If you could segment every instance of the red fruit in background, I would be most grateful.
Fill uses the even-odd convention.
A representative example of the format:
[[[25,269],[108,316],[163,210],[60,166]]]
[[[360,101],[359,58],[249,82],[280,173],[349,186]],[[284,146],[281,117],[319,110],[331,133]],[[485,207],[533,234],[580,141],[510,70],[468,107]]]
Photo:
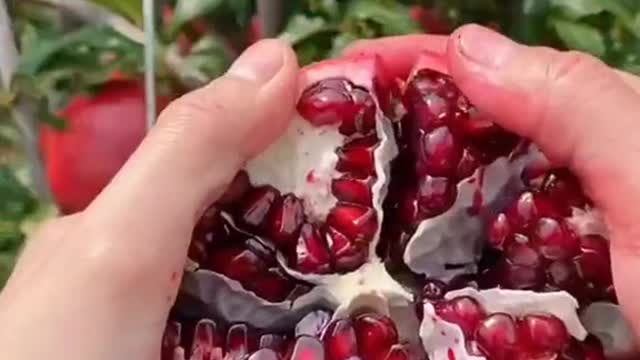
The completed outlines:
[[[67,120],[67,129],[57,130],[47,125],[43,125],[40,141],[41,150],[46,170],[47,179],[57,203],[63,213],[73,213],[83,210],[102,190],[119,170],[140,143],[146,133],[145,106],[145,96],[143,83],[133,81],[113,81],[106,84],[96,95],[90,96],[80,95],[73,97],[67,107],[61,111],[60,116]],[[168,103],[167,99],[159,99],[159,109]]]
[[[428,9],[419,5],[411,6],[410,15],[413,20],[417,22],[426,33],[441,34],[447,34],[451,31],[451,26],[445,17],[439,13],[434,9]]]

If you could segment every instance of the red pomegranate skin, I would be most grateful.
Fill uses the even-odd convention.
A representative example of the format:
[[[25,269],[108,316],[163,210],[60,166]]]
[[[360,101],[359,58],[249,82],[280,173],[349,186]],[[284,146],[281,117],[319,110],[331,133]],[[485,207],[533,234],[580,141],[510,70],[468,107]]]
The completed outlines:
[[[145,108],[145,96],[143,84],[136,80],[115,80],[108,83],[96,94],[92,96],[80,95],[74,96],[66,107],[58,114],[68,122],[65,130],[58,130],[47,124],[41,127],[40,145],[45,167],[47,180],[56,202],[64,214],[79,212],[86,208],[90,203],[106,186],[141,142],[146,133]],[[160,110],[168,103],[168,99],[164,98],[158,100]]]

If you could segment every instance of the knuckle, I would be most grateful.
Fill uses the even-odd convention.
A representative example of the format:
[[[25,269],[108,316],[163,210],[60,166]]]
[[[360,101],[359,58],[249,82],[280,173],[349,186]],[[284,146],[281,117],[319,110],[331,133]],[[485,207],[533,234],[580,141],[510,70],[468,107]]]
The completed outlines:
[[[551,84],[574,84],[583,82],[586,76],[593,73],[602,63],[596,58],[583,52],[575,51],[569,51],[567,52],[555,52],[548,63],[546,69],[546,75],[547,81]]]

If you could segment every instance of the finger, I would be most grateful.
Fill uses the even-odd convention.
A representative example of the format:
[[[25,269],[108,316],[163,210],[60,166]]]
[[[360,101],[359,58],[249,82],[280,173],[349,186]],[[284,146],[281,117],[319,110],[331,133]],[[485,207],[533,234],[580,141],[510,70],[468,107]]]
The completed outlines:
[[[283,131],[292,115],[297,91],[298,66],[293,51],[281,41],[265,40],[249,48],[233,65],[228,73],[205,87],[188,94],[174,102],[160,115],[158,123],[114,180],[87,210],[75,236],[85,237],[91,235],[78,251],[94,257],[102,257],[111,269],[111,282],[139,282],[143,279],[151,285],[145,290],[151,297],[159,291],[164,292],[160,298],[170,296],[176,284],[176,274],[181,274],[191,233],[198,216],[207,205],[223,192],[236,173],[250,157],[261,151]]]
[[[581,178],[588,193],[604,212],[611,228],[612,252],[616,285],[620,299],[636,326],[640,331],[640,303],[633,299],[640,299],[640,288],[634,285],[635,269],[640,267],[640,231],[633,205],[640,203],[640,166],[636,165],[640,154],[640,144],[637,139],[640,128],[640,96],[615,72],[593,57],[573,52],[565,53],[546,48],[533,48],[520,45],[486,28],[470,25],[462,28],[452,35],[448,43],[447,54],[451,74],[462,89],[480,109],[493,115],[499,124],[535,141],[551,159],[558,163],[570,166]]]
[[[418,57],[423,53],[445,54],[448,36],[440,35],[406,35],[404,36],[395,36],[372,40],[361,40],[356,42],[345,50],[345,55],[349,56],[357,54],[378,54],[394,77],[403,78],[409,73]]]
[[[640,77],[631,74],[620,70],[615,70],[618,74],[627,85],[634,89],[634,91],[635,91],[640,94]]]

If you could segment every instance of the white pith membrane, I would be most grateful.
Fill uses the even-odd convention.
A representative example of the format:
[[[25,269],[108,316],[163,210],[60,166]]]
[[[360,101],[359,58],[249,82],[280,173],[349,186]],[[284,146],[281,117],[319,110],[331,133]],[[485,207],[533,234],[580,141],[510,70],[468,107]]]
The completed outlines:
[[[578,303],[572,296],[565,292],[536,293],[531,291],[492,289],[479,291],[472,288],[467,288],[449,292],[445,295],[445,299],[451,299],[461,296],[469,296],[477,300],[486,310],[488,314],[499,312],[507,313],[513,316],[521,316],[529,314],[548,314],[553,315],[563,321],[569,333],[578,340],[584,340],[587,334],[577,314]],[[471,355],[467,352],[465,337],[459,326],[445,321],[438,317],[432,304],[427,302],[424,306],[424,317],[420,327],[420,334],[424,347],[432,360],[450,360],[452,352],[455,360],[475,360],[486,359],[486,357]]]
[[[277,257],[281,267],[294,278],[315,285],[311,291],[293,300],[275,303],[262,299],[243,287],[241,283],[213,271],[198,268],[197,264],[190,264],[191,271],[185,275],[181,291],[185,297],[198,303],[199,308],[228,322],[248,321],[251,325],[261,328],[282,328],[309,311],[312,306],[334,308],[348,301],[362,293],[371,292],[392,298],[398,296],[409,302],[413,296],[388,275],[381,260],[377,258],[375,251],[379,238],[383,216],[382,204],[386,196],[391,162],[397,155],[397,149],[390,121],[381,110],[374,88],[371,68],[364,69],[346,62],[339,67],[322,68],[315,71],[313,67],[306,69],[302,89],[326,78],[344,77],[354,84],[371,92],[376,103],[376,132],[379,141],[374,153],[376,179],[372,187],[372,204],[377,216],[378,224],[375,235],[369,245],[369,254],[367,262],[355,271],[342,274],[303,274],[289,267],[284,256],[279,251]],[[334,151],[344,143],[345,136],[339,133],[337,124],[315,127],[296,113],[285,133],[265,151],[248,163],[245,169],[253,186],[268,184],[284,193],[291,192],[303,201],[306,215],[322,222],[329,211],[337,202],[331,191],[331,180],[341,174],[335,168],[338,158]],[[313,174],[313,185],[309,185],[308,174]]]
[[[412,294],[391,277],[376,253],[383,217],[382,204],[386,196],[391,162],[398,153],[390,121],[377,106],[376,129],[379,142],[374,154],[377,179],[372,187],[373,205],[378,217],[378,227],[370,246],[368,261],[357,270],[344,274],[317,275],[300,273],[290,268],[282,254],[277,254],[280,265],[292,277],[315,285],[309,292],[293,300],[274,303],[264,300],[242,286],[239,282],[221,274],[192,266],[182,282],[181,297],[187,300],[177,306],[202,316],[218,317],[228,323],[245,322],[257,328],[272,329],[290,329],[297,323],[296,334],[310,334],[327,326],[330,314],[315,309],[335,310],[331,319],[348,317],[352,312],[364,307],[391,317],[396,325],[402,342],[408,344],[416,354],[427,352],[431,360],[452,360],[451,351],[457,360],[478,360],[486,358],[468,354],[460,326],[440,320],[431,304],[424,304],[424,319],[420,322],[414,310]],[[476,272],[482,246],[486,240],[486,223],[473,213],[476,196],[481,195],[483,210],[492,215],[504,209],[511,195],[517,194],[526,188],[521,179],[522,170],[533,163],[545,162],[536,146],[532,145],[516,156],[499,158],[487,166],[477,169],[472,176],[459,182],[457,198],[453,206],[441,215],[421,221],[403,253],[404,262],[413,272],[446,281],[459,274]],[[246,166],[252,185],[270,184],[284,193],[292,192],[305,203],[306,216],[322,220],[337,201],[331,192],[331,180],[337,175],[335,150],[345,140],[336,126],[314,127],[297,115],[283,137]],[[628,354],[634,350],[631,330],[620,314],[619,306],[608,303],[593,303],[578,316],[578,302],[567,292],[542,293],[500,289],[478,290],[468,288],[447,293],[445,299],[465,295],[477,299],[489,313],[505,312],[516,316],[535,313],[551,314],[562,320],[573,337],[583,341],[588,331],[598,337],[608,355]],[[308,72],[305,81],[307,85],[326,78],[343,77],[373,93],[370,71],[345,62],[345,66],[332,72]],[[597,234],[609,237],[598,210],[592,209],[575,209],[570,222],[580,235]],[[306,177],[312,171],[314,175],[314,182],[310,187]],[[447,265],[466,265],[450,270]]]

